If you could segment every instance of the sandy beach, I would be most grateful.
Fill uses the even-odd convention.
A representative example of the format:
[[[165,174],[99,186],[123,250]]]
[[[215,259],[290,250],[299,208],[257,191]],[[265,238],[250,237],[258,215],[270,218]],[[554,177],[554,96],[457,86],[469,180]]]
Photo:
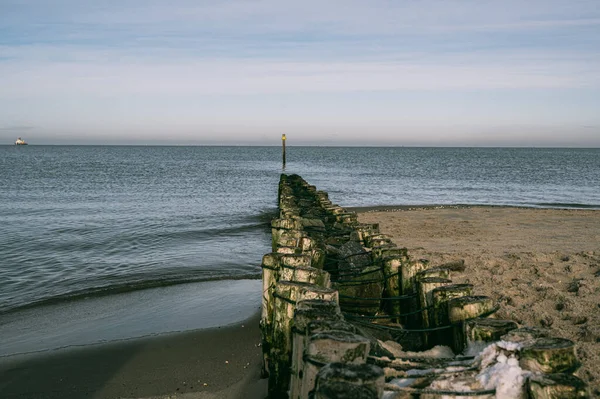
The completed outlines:
[[[111,398],[163,398],[234,399],[238,398],[263,399],[266,394],[266,380],[260,380],[261,357],[259,319],[258,313],[244,322],[228,326],[96,345],[0,358],[0,397],[5,398]]]
[[[522,325],[548,328],[553,336],[568,338],[577,342],[579,357],[583,364],[577,374],[589,383],[595,395],[600,395],[600,211],[586,210],[563,210],[499,207],[432,207],[416,208],[379,207],[358,209],[360,222],[379,223],[381,232],[390,235],[396,244],[407,247],[412,257],[429,259],[433,267],[452,260],[465,259],[466,271],[452,275],[453,282],[469,282],[475,285],[475,293],[490,296],[500,303],[499,318],[511,319]]]

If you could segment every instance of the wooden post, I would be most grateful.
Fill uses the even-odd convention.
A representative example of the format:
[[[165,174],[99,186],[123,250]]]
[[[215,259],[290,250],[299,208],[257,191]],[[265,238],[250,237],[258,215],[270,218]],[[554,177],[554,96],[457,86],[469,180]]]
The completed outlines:
[[[269,395],[274,398],[286,397],[291,377],[292,331],[293,317],[297,302],[302,300],[317,299],[339,302],[338,292],[331,289],[319,287],[311,284],[285,281],[279,281],[275,286],[273,296],[275,300],[274,304],[271,341],[269,345]],[[285,258],[294,255],[283,255],[281,265],[285,264]]]
[[[587,391],[586,384],[578,377],[568,374],[560,374],[546,374],[544,375],[534,374],[528,378],[527,385],[527,389],[530,398],[535,399],[560,398],[586,398],[591,396]]]
[[[524,345],[521,352],[520,363],[521,368],[535,372],[540,372],[548,374],[565,372],[570,373],[574,372],[580,365],[576,355],[575,345],[573,341],[561,338],[539,338]]]
[[[406,308],[401,309],[403,313],[416,311],[418,307],[416,295],[417,295],[417,288],[415,282],[416,274],[421,271],[427,268],[428,262],[427,260],[422,259],[417,261],[410,261],[402,264],[399,277],[400,277],[401,295],[415,295],[404,302],[406,304]],[[420,316],[416,314],[413,314],[408,316],[404,319],[405,325],[409,327],[415,327],[419,325]]]
[[[304,380],[302,371],[304,367],[303,354],[308,339],[307,332],[309,324],[321,321],[326,321],[335,325],[342,323],[347,323],[343,319],[339,306],[335,301],[313,300],[304,300],[297,303],[294,313],[292,330],[293,334],[290,391],[290,399],[300,399],[300,391]]]
[[[528,341],[532,341],[538,338],[545,338],[549,337],[548,331],[534,327],[522,327],[508,332],[508,333],[501,337],[502,340],[512,342],[524,343]]]
[[[431,311],[427,308],[433,305],[432,291],[439,287],[446,286],[451,284],[451,280],[438,277],[423,277],[417,283],[417,296],[418,306],[421,311],[421,328],[425,329],[431,327],[430,316],[433,312],[433,308]],[[434,340],[430,339],[431,333],[429,332],[422,332],[422,344],[424,349],[428,349],[435,345],[430,345]]]
[[[365,363],[370,350],[370,341],[366,338],[349,332],[332,330],[334,331],[315,334],[308,339],[307,345],[305,350],[303,375],[304,381],[301,387],[300,398],[308,398],[310,392],[314,389],[317,375],[320,369],[328,363],[335,362],[354,363],[356,364]]]
[[[283,169],[285,169],[286,163],[286,135],[284,134],[282,134],[282,155],[283,165]]]
[[[473,288],[473,284],[454,284],[436,288],[431,292],[433,311],[429,313],[431,314],[430,325],[433,327],[447,326],[449,324],[448,315],[448,308],[447,304],[450,299],[472,295]],[[433,344],[450,346],[452,341],[452,334],[447,331],[449,330],[438,330],[433,335]]]
[[[465,321],[475,318],[483,316],[491,312],[494,308],[494,304],[491,298],[484,296],[466,296],[452,299],[448,303],[448,319],[452,325],[452,338],[453,336],[452,349],[457,354],[461,354],[467,345]]]
[[[383,370],[379,367],[369,364],[361,364],[329,363],[318,372],[315,396],[316,399],[331,399],[336,398],[359,399],[377,399],[382,397],[384,389],[385,378]]]
[[[401,270],[401,266],[405,258],[401,256],[392,256],[384,258],[383,262],[383,268],[385,277],[385,296],[389,298],[400,297],[399,272]],[[385,302],[385,309],[389,314],[394,315],[400,314],[402,305],[399,299],[389,299]],[[393,318],[397,320],[397,317]]]
[[[469,342],[483,341],[484,342],[492,342],[500,340],[501,337],[518,327],[516,322],[509,320],[504,320],[489,318],[482,318],[476,319],[467,322],[466,328],[467,338]]]

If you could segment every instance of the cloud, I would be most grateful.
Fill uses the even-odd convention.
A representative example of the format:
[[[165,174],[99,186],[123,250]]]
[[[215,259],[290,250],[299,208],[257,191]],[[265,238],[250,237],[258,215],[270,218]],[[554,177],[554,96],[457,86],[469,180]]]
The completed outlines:
[[[395,100],[410,108],[411,121],[422,127],[444,117],[469,124],[512,119],[564,120],[576,126],[599,123],[596,113],[600,88],[600,11],[595,0],[572,2],[559,0],[505,1],[472,0],[374,1],[345,0],[289,2],[270,0],[205,1],[109,0],[99,2],[67,0],[4,0],[0,7],[0,120],[15,126],[25,123],[76,129],[98,129],[110,123],[115,131],[120,126],[146,128],[171,125],[192,130],[199,124],[221,129],[227,119],[241,121],[230,128],[243,130],[246,122],[261,127],[277,122],[277,129],[286,124],[312,128],[348,125],[349,114],[366,109],[359,124],[391,133],[401,122]],[[280,110],[277,98],[286,98],[292,109]],[[408,99],[425,92],[418,109]],[[472,92],[485,92],[484,106]],[[437,100],[453,92],[448,104]]]
[[[121,60],[118,52],[102,60],[98,54],[73,52],[70,56],[76,59],[66,62],[54,62],[34,59],[25,64],[17,62],[0,65],[0,83],[3,88],[0,98],[31,96],[61,96],[176,95],[235,95],[312,92],[317,93],[368,91],[439,90],[600,88],[600,75],[594,66],[600,64],[600,56],[581,56],[563,57],[559,54],[507,52],[476,52],[468,54],[434,55],[407,55],[395,60],[360,59],[356,61],[288,61],[276,59],[251,59],[241,62],[236,59],[197,60],[186,56],[169,60],[157,57],[149,61],[142,57],[139,61],[125,54]]]

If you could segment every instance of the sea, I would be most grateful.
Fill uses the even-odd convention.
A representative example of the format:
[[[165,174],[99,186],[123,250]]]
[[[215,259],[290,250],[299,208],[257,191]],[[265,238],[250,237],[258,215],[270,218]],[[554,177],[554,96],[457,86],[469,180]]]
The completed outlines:
[[[432,148],[394,147],[288,147],[285,170],[280,147],[160,146],[28,146],[0,146],[0,353],[0,357],[224,325],[243,320],[260,307],[260,266],[262,255],[270,251],[270,220],[277,215],[277,187],[281,172],[296,173],[329,194],[334,203],[347,207],[442,205],[492,205],[545,208],[600,209],[600,149],[550,148]]]

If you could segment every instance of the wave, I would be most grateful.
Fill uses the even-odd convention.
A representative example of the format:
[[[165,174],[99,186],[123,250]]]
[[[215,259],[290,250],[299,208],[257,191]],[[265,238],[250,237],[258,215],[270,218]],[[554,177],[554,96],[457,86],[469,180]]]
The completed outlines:
[[[148,289],[193,283],[214,281],[237,280],[256,280],[262,278],[259,272],[234,275],[190,276],[160,277],[141,280],[118,283],[108,285],[92,287],[57,295],[20,305],[4,309],[0,309],[0,315],[4,315],[34,308],[57,304],[95,297],[100,297],[126,293]]]

